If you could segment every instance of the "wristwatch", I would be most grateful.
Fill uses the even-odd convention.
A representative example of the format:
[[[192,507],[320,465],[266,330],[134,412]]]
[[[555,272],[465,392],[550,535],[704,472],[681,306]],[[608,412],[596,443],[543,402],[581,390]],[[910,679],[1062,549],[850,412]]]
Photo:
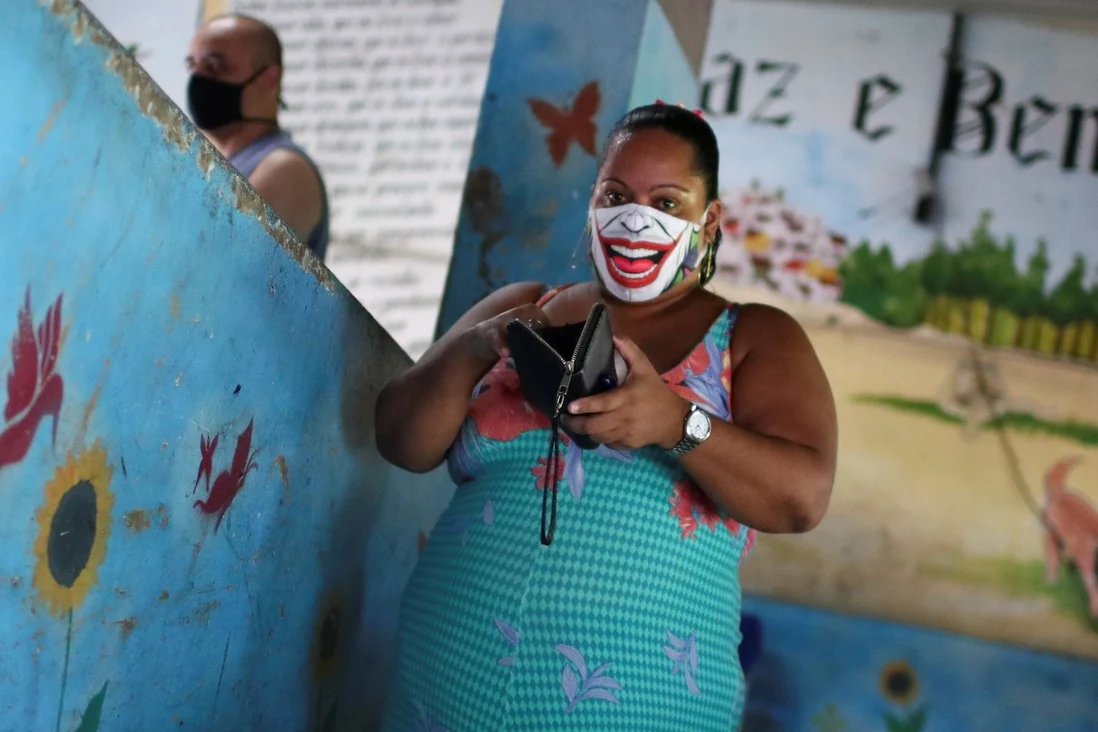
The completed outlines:
[[[670,452],[674,457],[679,457],[694,449],[707,440],[711,433],[711,419],[709,414],[695,404],[691,404],[690,409],[684,421],[684,435],[682,439]]]

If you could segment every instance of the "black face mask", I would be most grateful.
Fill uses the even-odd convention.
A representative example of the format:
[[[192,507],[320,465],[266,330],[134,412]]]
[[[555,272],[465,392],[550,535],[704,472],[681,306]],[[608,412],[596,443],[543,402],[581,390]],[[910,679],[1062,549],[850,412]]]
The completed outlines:
[[[273,119],[244,118],[242,110],[242,96],[244,89],[269,67],[264,67],[240,84],[221,81],[204,76],[192,75],[189,80],[187,92],[187,102],[190,115],[196,126],[204,130],[216,130],[236,122],[249,121],[275,123]]]

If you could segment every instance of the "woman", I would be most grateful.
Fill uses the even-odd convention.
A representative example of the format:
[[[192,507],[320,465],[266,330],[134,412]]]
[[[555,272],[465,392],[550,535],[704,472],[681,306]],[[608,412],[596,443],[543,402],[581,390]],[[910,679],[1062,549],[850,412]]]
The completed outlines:
[[[731,730],[737,727],[743,706],[743,676],[738,660],[740,597],[738,567],[754,540],[753,529],[775,533],[808,531],[821,520],[829,499],[835,466],[836,428],[834,404],[825,375],[805,334],[791,317],[773,307],[732,305],[702,288],[714,272],[722,209],[717,193],[718,151],[714,133],[700,115],[659,103],[629,112],[610,133],[591,201],[590,248],[596,279],[547,292],[540,283],[518,283],[502,288],[471,308],[414,366],[384,387],[377,404],[378,447],[387,460],[410,471],[428,471],[446,459],[459,488],[430,538],[405,595],[401,619],[399,676],[387,705],[386,730]],[[515,317],[557,325],[583,321],[595,301],[605,302],[628,375],[617,389],[571,403],[566,426],[602,444],[587,452],[562,439],[559,520],[551,545],[538,540],[546,478],[549,420],[523,400],[504,339],[505,325]]]

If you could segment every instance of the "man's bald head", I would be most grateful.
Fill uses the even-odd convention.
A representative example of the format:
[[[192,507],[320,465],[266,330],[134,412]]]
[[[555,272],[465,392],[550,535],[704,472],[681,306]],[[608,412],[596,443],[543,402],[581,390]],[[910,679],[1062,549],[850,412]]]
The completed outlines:
[[[234,36],[253,51],[256,69],[266,66],[282,66],[282,44],[275,30],[268,24],[254,17],[242,14],[226,14],[209,19],[203,28],[214,27]]]
[[[254,17],[240,14],[227,14],[210,19],[199,29],[191,43],[187,64],[193,68],[201,66],[208,56],[220,57],[211,59],[217,67],[217,61],[226,61],[228,66],[246,65],[252,73],[268,66],[282,67],[282,45],[275,30],[267,24]],[[223,69],[213,68],[214,73]],[[234,72],[241,69],[233,68]]]

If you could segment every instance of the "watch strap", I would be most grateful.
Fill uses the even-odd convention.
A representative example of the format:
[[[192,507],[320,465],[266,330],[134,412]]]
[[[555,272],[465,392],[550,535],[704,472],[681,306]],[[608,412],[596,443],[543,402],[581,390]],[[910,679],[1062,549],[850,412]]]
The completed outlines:
[[[678,444],[669,451],[675,458],[680,457],[694,449],[701,443],[689,435],[687,428],[690,419],[694,413],[701,410],[697,405],[692,403],[688,412],[683,421],[683,437]]]

